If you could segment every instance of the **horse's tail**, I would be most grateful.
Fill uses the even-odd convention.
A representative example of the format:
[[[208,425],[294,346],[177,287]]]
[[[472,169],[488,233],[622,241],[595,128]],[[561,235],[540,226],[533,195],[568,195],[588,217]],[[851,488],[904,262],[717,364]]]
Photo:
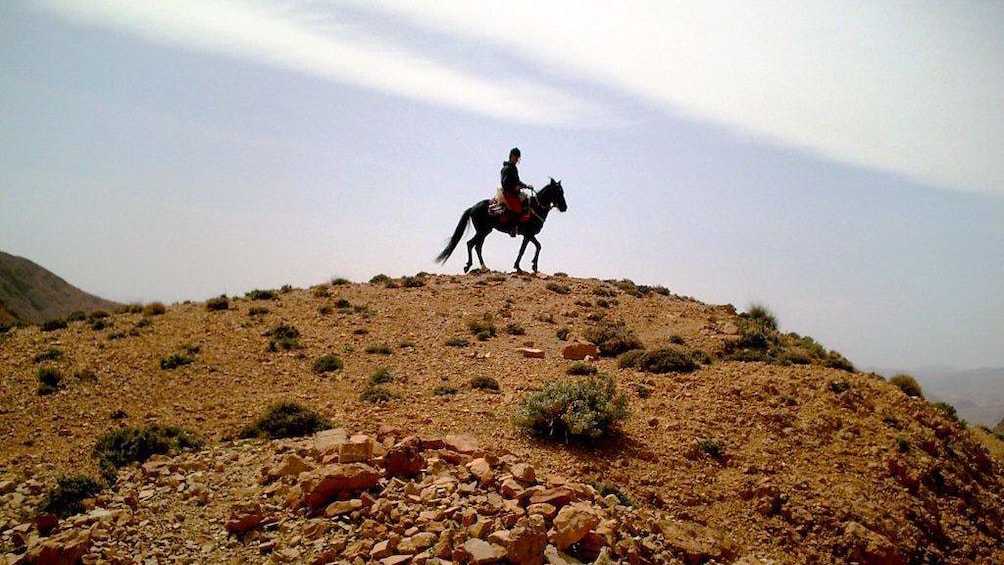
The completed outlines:
[[[465,232],[473,212],[473,208],[468,208],[462,215],[449,242],[442,252],[438,256],[436,260],[440,263],[445,263],[455,249]]]

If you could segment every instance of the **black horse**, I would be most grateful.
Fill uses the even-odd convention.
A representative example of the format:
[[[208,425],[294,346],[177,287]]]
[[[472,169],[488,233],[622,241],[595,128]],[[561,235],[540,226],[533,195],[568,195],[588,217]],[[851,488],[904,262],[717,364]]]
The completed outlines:
[[[495,229],[509,233],[513,223],[504,221],[505,216],[492,215],[489,211],[489,200],[485,199],[475,204],[464,212],[448,244],[437,258],[438,262],[445,263],[455,249],[466,230],[469,219],[477,232],[467,243],[468,253],[468,261],[464,268],[464,273],[468,272],[472,264],[472,249],[476,249],[482,270],[486,268],[482,256],[482,248],[485,238]],[[538,259],[541,247],[535,236],[540,232],[551,208],[556,206],[561,213],[568,210],[560,180],[556,182],[552,177],[549,184],[530,197],[529,206],[531,212],[529,221],[519,224],[518,229],[524,238],[514,265],[515,271],[522,272],[520,261],[529,242],[533,243],[536,248],[532,263],[533,272],[538,272]]]

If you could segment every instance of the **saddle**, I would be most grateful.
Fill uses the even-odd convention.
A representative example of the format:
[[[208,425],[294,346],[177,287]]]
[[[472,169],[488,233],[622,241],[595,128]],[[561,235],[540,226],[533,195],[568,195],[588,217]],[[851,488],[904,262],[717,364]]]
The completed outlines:
[[[512,215],[512,211],[507,205],[504,199],[502,188],[498,187],[495,195],[489,202],[489,214],[493,216],[501,216]],[[529,203],[529,196],[522,191],[520,191],[520,198],[523,209],[528,211]]]

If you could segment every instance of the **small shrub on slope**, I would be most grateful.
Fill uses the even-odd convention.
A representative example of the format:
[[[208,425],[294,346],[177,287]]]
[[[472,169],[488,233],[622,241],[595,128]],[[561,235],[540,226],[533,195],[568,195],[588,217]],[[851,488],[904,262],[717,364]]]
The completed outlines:
[[[592,439],[600,438],[610,433],[620,421],[628,416],[627,396],[617,393],[613,379],[606,376],[593,376],[579,381],[552,381],[547,383],[542,391],[534,393],[525,398],[517,409],[515,416],[516,423],[538,435],[548,437]]]
[[[921,386],[919,384],[914,377],[906,374],[898,374],[889,379],[889,384],[890,383],[896,386],[906,395],[912,397],[924,398]]]
[[[343,362],[339,357],[332,355],[325,355],[315,360],[312,368],[315,373],[324,373],[337,371],[343,368]]]
[[[644,353],[638,360],[639,367],[644,371],[659,374],[673,372],[686,373],[693,372],[698,366],[690,353],[683,349],[675,346],[668,346]]]
[[[39,383],[38,394],[43,396],[52,394],[58,391],[62,385],[62,377],[60,373],[57,369],[50,367],[39,367],[37,374],[37,378]]]
[[[74,475],[76,476],[58,478],[56,485],[48,490],[40,506],[40,511],[51,513],[61,518],[65,518],[72,515],[78,514],[84,511],[82,500],[95,497],[101,490],[101,484],[89,476],[83,475]]]
[[[125,427],[107,433],[100,438],[92,450],[104,477],[110,482],[114,479],[117,469],[134,462],[144,462],[154,455],[176,453],[181,451],[202,449],[203,440],[194,432],[177,427],[152,424],[143,428]]]
[[[277,439],[299,437],[312,434],[332,427],[332,423],[313,410],[291,401],[284,401],[271,405],[262,416],[252,424],[243,428],[238,436],[245,439],[249,438],[262,437],[270,439]]]
[[[644,346],[633,330],[629,329],[622,323],[603,323],[587,329],[584,333],[584,338],[598,346],[601,355],[613,357],[634,349],[643,349]]]

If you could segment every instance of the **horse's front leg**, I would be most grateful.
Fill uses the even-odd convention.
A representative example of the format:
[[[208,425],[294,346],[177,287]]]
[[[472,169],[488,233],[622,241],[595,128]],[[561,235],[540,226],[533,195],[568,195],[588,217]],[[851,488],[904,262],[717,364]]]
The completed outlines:
[[[524,236],[524,238],[514,264],[514,267],[517,272],[521,273],[523,272],[520,266],[520,261],[531,238],[531,236]]]
[[[531,237],[530,240],[535,246],[536,248],[532,263],[532,268],[534,273],[538,273],[538,260],[541,248],[541,245],[535,237]],[[524,248],[526,244],[524,240]]]

